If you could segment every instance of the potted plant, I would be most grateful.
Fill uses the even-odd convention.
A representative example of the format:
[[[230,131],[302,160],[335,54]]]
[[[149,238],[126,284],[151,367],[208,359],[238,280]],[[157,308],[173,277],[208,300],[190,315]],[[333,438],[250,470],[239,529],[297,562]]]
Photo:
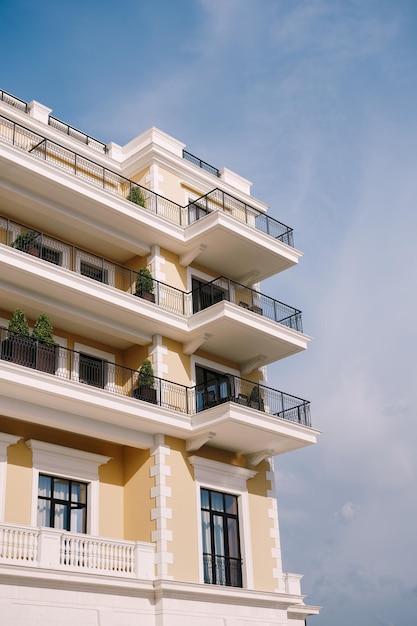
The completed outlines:
[[[249,405],[252,409],[253,408],[257,409],[261,411],[264,411],[264,401],[261,395],[259,385],[255,384],[257,385],[254,385],[251,391],[249,398]]]
[[[49,373],[54,374],[56,367],[56,345],[53,338],[53,329],[50,321],[48,317],[44,312],[38,316],[32,335],[32,339],[36,342],[35,346],[36,360],[36,369]]]
[[[10,321],[9,320],[7,337],[2,343],[2,359],[16,363],[28,367],[33,367],[34,358],[33,347],[33,343],[29,334],[29,328],[26,316],[22,309],[18,308],[14,312]]]
[[[139,270],[137,275],[136,284],[135,295],[147,300],[151,302],[155,302],[154,287],[154,281],[151,272],[145,267]]]
[[[141,365],[138,375],[136,388],[133,390],[133,394],[136,398],[155,404],[157,403],[157,392],[154,387],[154,374],[152,364],[147,358]]]
[[[143,207],[147,206],[146,205],[146,197],[144,192],[141,187],[137,186],[133,186],[135,187],[132,187],[126,199],[134,203]]]
[[[26,253],[32,254],[34,256],[39,256],[39,241],[40,233],[32,229],[31,229],[23,233],[19,234],[13,242],[11,246],[17,249]]]

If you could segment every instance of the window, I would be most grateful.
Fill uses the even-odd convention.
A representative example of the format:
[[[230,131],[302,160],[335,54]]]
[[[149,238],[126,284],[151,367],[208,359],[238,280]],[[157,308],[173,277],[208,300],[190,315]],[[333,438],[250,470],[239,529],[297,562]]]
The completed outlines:
[[[81,260],[80,267],[80,272],[82,275],[102,283],[108,283],[108,272],[104,269],[90,263]]]
[[[225,299],[227,291],[221,287],[212,282],[202,281],[194,277],[192,279],[192,291],[193,313],[195,313]]]
[[[95,387],[109,390],[114,392],[117,388],[115,381],[115,374],[117,367],[114,362],[116,358],[114,354],[102,351],[74,341],[74,356],[72,366],[72,379]]]
[[[238,510],[238,498],[234,495],[202,488],[200,492],[201,500],[201,513],[204,579],[205,583],[236,587],[242,587],[242,567],[240,549]]]
[[[253,572],[249,504],[247,482],[256,475],[256,471],[192,455],[188,459],[194,470],[198,506],[196,511],[201,559],[199,563],[200,582],[205,583],[249,588],[253,588]]]
[[[32,461],[33,465],[31,522],[32,526],[42,525],[79,532],[85,532],[95,535],[99,532],[98,514],[99,510],[99,466],[108,462],[110,457],[35,440],[30,440],[25,442],[28,448],[32,450]]]
[[[234,376],[217,372],[197,365],[195,369],[196,381],[196,392],[197,412],[211,407],[227,401],[234,397],[233,390],[233,386]]]
[[[37,525],[80,533],[86,533],[87,523],[87,483],[85,483],[69,479],[39,474],[38,492]]]
[[[107,362],[104,360],[84,353],[80,353],[79,358],[79,381],[89,385],[101,388],[105,388],[107,376],[106,377],[107,369]]]
[[[76,270],[79,274],[96,281],[113,286],[115,283],[115,266],[109,263],[103,259],[77,250],[76,255]]]

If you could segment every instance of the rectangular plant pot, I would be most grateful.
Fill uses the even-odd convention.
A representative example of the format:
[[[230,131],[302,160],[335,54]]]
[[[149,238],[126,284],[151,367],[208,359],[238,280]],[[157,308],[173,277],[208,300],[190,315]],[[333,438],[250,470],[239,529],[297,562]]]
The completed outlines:
[[[145,291],[138,291],[134,294],[137,296],[148,301],[155,303],[155,294]]]
[[[157,390],[150,387],[138,387],[133,390],[133,396],[137,399],[155,404],[157,404]]]
[[[36,342],[36,369],[51,374],[55,374],[56,368],[57,345],[44,344],[40,342]]]

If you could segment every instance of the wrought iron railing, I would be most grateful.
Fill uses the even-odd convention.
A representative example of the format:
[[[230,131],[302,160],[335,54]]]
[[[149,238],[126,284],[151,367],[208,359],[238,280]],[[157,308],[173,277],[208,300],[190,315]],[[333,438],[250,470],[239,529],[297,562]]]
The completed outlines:
[[[185,206],[180,205],[67,148],[60,145],[0,115],[0,138],[51,164],[64,170],[94,185],[128,200],[165,219],[181,226],[188,226],[212,211],[222,211],[258,230],[293,247],[293,233],[292,229],[233,196],[217,189]]]
[[[241,559],[225,556],[207,553],[203,553],[204,581],[207,584],[214,584],[235,587],[242,587],[242,563]]]
[[[0,89],[0,101],[4,102],[26,113],[27,113],[28,109],[28,103]]]
[[[263,213],[244,202],[216,187],[216,189],[190,203],[188,207],[190,221],[194,214],[198,217],[193,219],[198,219],[211,212],[220,210],[231,215],[237,219],[268,235],[285,243],[290,246],[294,247],[293,236],[293,229]]]
[[[200,310],[204,309],[220,301],[225,300],[237,304],[243,308],[300,332],[303,332],[302,325],[301,311],[287,305],[281,302],[223,276],[200,286],[192,291],[193,311],[195,313]]]
[[[310,407],[310,402],[297,397],[252,381],[228,374],[223,374],[205,384],[201,384],[192,388],[193,406],[196,406],[197,412],[205,410],[226,402],[232,402],[260,411],[300,424],[311,426]]]
[[[150,386],[139,386],[138,371],[124,366],[55,344],[50,345],[30,337],[14,333],[4,328],[0,328],[0,356],[1,360],[47,373],[63,379],[71,380],[123,396],[130,397],[168,409],[191,415],[227,402],[232,402],[297,423],[311,426],[309,402],[258,383],[227,374],[205,385],[190,387],[157,377]]]
[[[220,172],[218,169],[188,152],[189,151],[183,150],[183,159],[187,160],[195,165],[200,168],[204,170],[217,177],[220,177]]]
[[[93,254],[64,241],[49,236],[22,224],[0,216],[0,242],[31,255],[117,289],[146,299],[169,311],[185,316],[193,314],[212,305],[221,300],[225,300],[237,304],[241,307],[303,333],[301,311],[225,277],[219,277],[190,292],[185,292],[160,281],[152,279],[152,289],[148,292],[138,289],[137,280],[138,272]]]
[[[87,145],[91,148],[106,155],[107,149],[106,144],[105,144],[81,131],[52,116],[49,116],[48,122],[51,127],[65,134],[78,141]]]

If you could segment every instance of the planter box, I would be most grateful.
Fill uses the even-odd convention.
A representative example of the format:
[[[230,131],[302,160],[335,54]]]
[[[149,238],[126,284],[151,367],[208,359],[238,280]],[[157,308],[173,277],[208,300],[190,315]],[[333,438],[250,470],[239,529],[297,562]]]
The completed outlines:
[[[46,344],[38,341],[36,344],[36,369],[51,374],[55,374],[56,368],[56,359],[58,346],[54,344],[55,345]]]
[[[133,396],[137,399],[155,404],[157,404],[157,390],[150,387],[138,387],[133,390]]]
[[[148,301],[155,303],[155,296],[153,293],[145,291],[138,291],[134,294],[137,296]]]

